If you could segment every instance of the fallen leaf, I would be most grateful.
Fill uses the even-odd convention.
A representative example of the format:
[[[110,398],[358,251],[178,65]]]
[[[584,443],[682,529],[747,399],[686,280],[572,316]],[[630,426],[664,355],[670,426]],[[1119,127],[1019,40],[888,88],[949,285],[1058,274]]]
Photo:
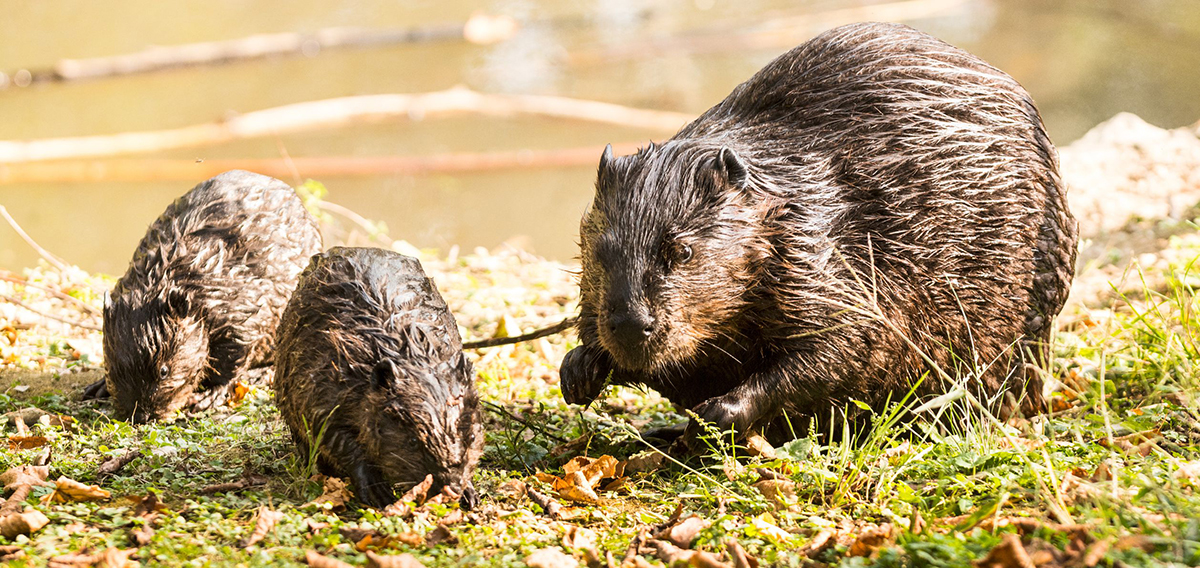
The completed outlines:
[[[832,529],[822,529],[804,548],[804,554],[811,558],[816,556],[828,548],[836,543],[836,539],[832,538],[837,534]]]
[[[312,550],[305,551],[305,561],[311,568],[354,568],[352,565],[329,557],[324,556]]]
[[[579,564],[578,560],[573,557],[568,555],[558,548],[544,548],[534,552],[525,558],[525,563],[531,568],[578,568]]]
[[[688,550],[683,549],[663,540],[653,540],[649,543],[655,550],[655,555],[666,564],[671,565],[679,563],[683,563],[691,567],[700,568],[731,568],[729,564],[725,563],[716,555],[708,552]]]
[[[652,450],[648,450],[634,455],[625,460],[623,468],[626,474],[637,473],[646,473],[655,471],[661,468],[666,458],[662,452]]]
[[[598,503],[599,498],[588,483],[581,472],[575,472],[565,480],[570,484],[558,489],[559,495],[563,498],[572,501],[587,503],[592,504]]]
[[[618,477],[617,469],[620,462],[608,454],[595,459],[584,457],[575,458],[563,466],[564,472],[568,477],[578,471],[586,481],[588,488],[595,487],[601,479]]]
[[[99,477],[103,477],[114,474],[134,460],[141,456],[141,450],[137,448],[129,450],[118,456],[108,456],[104,458],[100,464],[97,472]]]
[[[590,514],[586,508],[578,507],[563,507],[558,510],[558,514],[555,518],[562,521],[577,521],[589,518]]]
[[[580,549],[595,548],[598,538],[595,532],[589,529],[571,525],[569,525],[562,539],[563,547],[569,549]]]
[[[751,525],[761,533],[771,539],[776,541],[787,542],[791,540],[792,535],[774,524],[774,519],[768,514],[764,513],[751,519]]]
[[[311,518],[305,518],[304,523],[305,528],[310,532],[315,533],[319,531],[329,527],[329,523],[316,521]]]
[[[49,466],[38,466],[25,465],[13,467],[0,474],[0,483],[3,483],[6,490],[11,490],[22,485],[40,485],[45,483],[49,473]]]
[[[629,477],[623,476],[612,480],[601,489],[606,492],[618,492],[627,488]]]
[[[65,566],[92,566],[100,561],[99,555],[73,553],[58,556],[50,558],[48,562],[51,568],[57,568]]]
[[[147,517],[152,516],[160,512],[167,510],[167,506],[159,500],[157,494],[149,490],[146,496],[132,496],[128,498],[135,503],[134,516],[139,517]]]
[[[1196,460],[1187,463],[1178,468],[1175,472],[1172,473],[1172,478],[1179,479],[1185,479],[1193,483],[1200,482],[1200,460]]]
[[[850,547],[847,554],[853,557],[866,557],[871,555],[883,545],[891,540],[892,532],[892,527],[889,523],[878,527],[871,527],[859,532],[854,542]]]
[[[453,534],[445,525],[439,525],[426,534],[425,543],[430,547],[442,544],[447,544],[451,546],[457,545],[458,541],[458,537]]]
[[[432,485],[433,481],[433,477],[430,473],[419,483],[410,488],[400,499],[401,502],[410,502],[419,505],[423,504],[428,498],[428,492]]]
[[[397,555],[387,555],[383,556],[367,551],[366,554],[368,560],[367,564],[368,568],[424,568],[423,564],[410,554],[405,553]]]
[[[656,536],[656,538],[669,541],[676,546],[683,548],[691,548],[691,545],[701,530],[707,528],[711,523],[697,516],[693,515],[659,532]]]
[[[227,400],[227,404],[231,407],[236,407],[242,402],[250,391],[250,387],[240,381],[236,381],[233,385],[230,391],[230,395]]]
[[[760,433],[751,433],[745,441],[746,445],[747,453],[752,456],[759,456],[765,459],[770,460],[776,459],[777,456],[774,448]]]
[[[526,483],[518,479],[513,479],[501,484],[496,490],[497,493],[506,497],[514,499],[518,499],[525,497],[528,487]]]
[[[0,518],[10,515],[18,513],[26,507],[24,503],[33,489],[31,485],[26,484],[18,486],[10,496],[0,506]]]
[[[1005,533],[1001,543],[995,546],[986,557],[973,563],[976,568],[1035,568],[1035,565],[1016,534]]]
[[[198,491],[202,494],[211,494],[238,491],[266,484],[268,480],[265,476],[254,474],[247,475],[242,479],[234,482],[230,482],[211,485],[204,487]]]
[[[1156,547],[1155,541],[1144,535],[1128,535],[1118,539],[1114,546],[1119,550],[1128,550],[1136,548],[1148,552],[1153,552]]]
[[[31,508],[26,508],[24,512],[12,514],[6,516],[0,519],[0,532],[5,538],[12,539],[20,535],[28,535],[40,529],[49,523],[49,519],[42,513]]]
[[[796,485],[791,479],[763,479],[751,485],[771,502],[775,510],[783,510],[787,508],[796,501]]]
[[[149,521],[147,521],[139,527],[133,529],[130,533],[136,543],[140,546],[145,546],[150,542],[155,532],[155,530]]]
[[[62,476],[55,481],[56,489],[42,498],[42,503],[46,504],[54,502],[89,501],[104,500],[110,498],[111,493],[95,485],[87,485]]]
[[[345,509],[346,504],[352,497],[345,483],[342,479],[334,477],[327,477],[324,481],[323,490],[323,494],[303,506],[315,506],[332,511],[339,511]]]
[[[1090,544],[1085,551],[1081,561],[1082,565],[1088,568],[1094,568],[1107,554],[1113,543],[1112,539],[1101,539]]]
[[[563,508],[559,503],[552,498],[530,487],[527,491],[530,500],[541,507],[546,515],[552,518],[559,518]]]
[[[746,552],[739,542],[733,539],[728,539],[725,541],[726,549],[732,560],[733,568],[758,568],[759,563],[757,559]]]
[[[36,448],[44,446],[49,443],[46,437],[38,435],[36,436],[21,436],[10,436],[8,439],[8,445],[10,450],[22,450]]]
[[[129,558],[136,553],[137,549],[119,549],[114,547],[110,547],[96,555],[98,560],[96,564],[97,568],[137,568],[141,564]]]
[[[241,544],[241,548],[246,548],[262,541],[280,519],[284,516],[282,512],[272,510],[265,505],[259,508],[254,530]]]
[[[7,562],[11,562],[25,557],[25,551],[18,545],[0,545],[0,561]]]

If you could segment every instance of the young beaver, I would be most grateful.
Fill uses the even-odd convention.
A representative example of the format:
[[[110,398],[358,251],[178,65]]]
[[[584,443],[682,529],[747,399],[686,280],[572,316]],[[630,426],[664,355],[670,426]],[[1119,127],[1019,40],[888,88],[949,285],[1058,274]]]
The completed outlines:
[[[600,161],[595,200],[581,223],[581,277],[580,346],[568,353],[561,366],[561,385],[567,402],[588,403],[606,383],[647,385],[716,426],[742,431],[766,425],[782,413],[808,419],[855,398],[877,406],[899,399],[926,373],[917,394],[936,395],[949,387],[922,357],[922,352],[951,377],[966,378],[977,396],[1000,401],[1006,414],[1018,398],[1027,412],[1043,408],[1042,381],[1035,366],[1047,363],[1052,321],[1065,301],[1073,274],[1077,232],[1057,170],[1057,157],[1031,98],[1015,80],[970,54],[903,25],[866,23],[832,29],[776,59],[665,143],[616,159],[607,147]]]
[[[175,201],[151,225],[136,250],[129,268],[106,300],[103,313],[103,344],[107,374],[105,382],[90,386],[84,397],[101,397],[111,394],[117,415],[138,422],[158,419],[193,401],[193,395],[216,396],[235,378],[242,378],[251,367],[270,363],[277,322],[308,258],[323,248],[318,226],[294,191],[282,181],[244,171],[230,171],[203,182]]]
[[[469,508],[477,501],[469,478],[484,446],[478,398],[474,387],[472,366],[464,357],[456,321],[417,259],[378,249],[337,247],[313,257],[284,313],[278,333],[275,382],[276,404],[290,429],[302,460],[307,458],[316,443],[319,468],[327,474],[351,477],[361,501],[379,509],[395,501],[392,484],[421,482],[429,473],[434,477],[433,493],[445,488],[461,495],[462,506]]]

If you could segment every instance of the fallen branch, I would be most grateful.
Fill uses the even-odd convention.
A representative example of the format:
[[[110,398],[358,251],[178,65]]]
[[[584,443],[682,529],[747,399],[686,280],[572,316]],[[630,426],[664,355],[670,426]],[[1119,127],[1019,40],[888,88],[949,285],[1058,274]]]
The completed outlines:
[[[42,317],[57,321],[64,324],[94,331],[102,331],[101,328],[93,325],[69,320],[43,312],[30,306],[11,296],[0,294],[0,301],[5,301],[11,303]]]
[[[509,39],[518,29],[517,21],[508,16],[489,15],[479,11],[465,22],[436,24],[404,29],[370,29],[343,27],[321,29],[311,33],[289,32],[253,35],[235,39],[165,46],[151,46],[137,52],[113,56],[59,60],[51,69],[23,69],[11,74],[15,77],[22,75],[26,79],[13,82],[20,86],[43,82],[71,81],[147,73],[175,68],[222,64],[284,56],[314,56],[323,51],[334,49],[359,48],[440,41],[466,41],[478,44],[489,44]]]
[[[462,349],[477,349],[524,342],[559,333],[574,327],[578,321],[578,317],[568,317],[557,323],[547,327],[525,334],[509,337],[497,337],[481,340],[469,342],[463,342]]]
[[[578,148],[433,155],[429,156],[305,157],[262,159],[230,159],[195,161],[191,160],[149,159],[88,160],[46,163],[0,164],[0,185],[11,184],[116,182],[196,181],[209,178],[226,171],[240,169],[278,178],[292,176],[295,170],[309,178],[352,177],[357,176],[446,174],[504,170],[596,166],[603,149],[599,145]],[[612,145],[618,154],[635,152],[639,143],[624,143]]]
[[[43,258],[61,272],[65,271],[67,267],[66,263],[36,243],[20,226],[11,216],[3,205],[0,205],[0,213],[15,232],[32,248]]]
[[[353,96],[298,103],[245,113],[229,119],[168,130],[131,132],[107,135],[21,141],[0,141],[0,165],[49,160],[89,158],[214,145],[239,140],[342,127],[356,123],[395,119],[417,120],[460,113],[471,113],[501,117],[525,115],[588,121],[674,133],[694,117],[687,114],[634,108],[610,103],[553,96],[510,94],[483,94],[461,87],[421,94],[388,94]]]

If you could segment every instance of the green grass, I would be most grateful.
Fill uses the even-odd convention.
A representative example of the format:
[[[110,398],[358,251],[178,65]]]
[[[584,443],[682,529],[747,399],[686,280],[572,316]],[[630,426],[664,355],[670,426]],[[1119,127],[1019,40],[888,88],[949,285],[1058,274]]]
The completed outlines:
[[[431,546],[390,543],[386,553],[411,552],[427,566],[523,566],[525,556],[540,548],[560,545],[568,524],[595,530],[599,548],[621,557],[636,531],[664,522],[677,505],[712,522],[699,536],[694,547],[720,553],[727,539],[736,539],[764,565],[967,566],[986,555],[1014,525],[998,526],[993,520],[1025,516],[1043,523],[1023,536],[1027,550],[1078,559],[1080,546],[1103,551],[1099,566],[1200,565],[1200,479],[1179,474],[1181,467],[1200,459],[1200,377],[1194,364],[1200,352],[1196,267],[1191,260],[1171,266],[1134,296],[1116,300],[1111,309],[1094,311],[1058,334],[1052,373],[1068,386],[1052,414],[1002,425],[963,397],[936,410],[958,418],[937,423],[903,421],[898,411],[875,417],[870,428],[837,442],[815,434],[782,445],[776,459],[749,458],[720,434],[712,437],[707,455],[633,477],[626,493],[608,494],[571,521],[551,521],[532,501],[501,496],[496,489],[513,478],[531,481],[535,472],[561,472],[561,465],[576,454],[626,456],[649,449],[636,431],[679,421],[667,403],[652,393],[610,388],[601,402],[586,410],[563,404],[556,384],[513,372],[500,356],[480,367],[479,386],[487,408],[487,445],[475,484],[484,496],[481,508],[450,528],[458,543]],[[169,508],[154,524],[155,534],[136,556],[145,565],[249,566],[296,565],[310,548],[358,566],[367,561],[342,530],[348,527],[376,529],[384,534],[427,533],[456,506],[435,506],[413,518],[384,517],[372,510],[325,511],[305,504],[321,492],[310,479],[312,456],[297,456],[268,392],[255,391],[240,406],[138,428],[108,419],[106,410],[50,395],[26,401],[0,394],[0,412],[32,405],[79,419],[77,432],[50,427],[52,479],[62,475],[112,491],[112,500],[43,506],[36,502],[50,488],[36,488],[27,504],[46,513],[52,523],[33,535],[0,542],[22,546],[29,565],[44,565],[51,556],[75,552],[137,547],[130,532],[142,524],[128,498],[156,491]],[[794,497],[778,509],[754,487],[763,467],[794,482]],[[256,511],[264,504],[285,514],[262,543],[243,549],[238,544],[253,530]],[[897,529],[870,557],[848,556],[856,537],[888,523]],[[110,478],[96,478],[101,459],[140,447],[144,455]],[[203,486],[240,480],[250,473],[266,477],[267,484],[241,492],[203,495]],[[0,450],[0,469],[33,462],[45,449]],[[511,347],[504,357],[539,360],[536,346]],[[832,545],[814,553],[808,545],[826,531],[833,531]],[[904,400],[893,408],[912,408],[925,401]]]

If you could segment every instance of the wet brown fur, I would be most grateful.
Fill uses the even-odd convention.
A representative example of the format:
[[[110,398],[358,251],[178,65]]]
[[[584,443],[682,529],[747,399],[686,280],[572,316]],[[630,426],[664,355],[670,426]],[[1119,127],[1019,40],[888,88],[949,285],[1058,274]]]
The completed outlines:
[[[1077,232],[1058,173],[1057,156],[1030,97],[1011,77],[965,52],[903,25],[866,23],[833,29],[779,57],[668,141],[622,158],[602,157],[594,203],[581,224],[581,346],[567,354],[560,371],[566,400],[583,404],[597,396],[605,383],[648,385],[721,427],[763,426],[785,411],[793,418],[818,416],[855,398],[876,406],[901,397],[925,374],[919,395],[943,393],[949,386],[922,357],[922,353],[1004,414],[1015,409],[1005,391],[1032,413],[1045,407],[1038,365],[1046,365],[1052,322],[1064,303],[1073,274]]]
[[[250,368],[270,363],[278,320],[308,257],[322,249],[318,225],[291,188],[279,180],[243,171],[230,171],[201,183],[170,205],[150,226],[137,248],[126,274],[119,280],[104,306],[105,382],[89,389],[91,396],[111,395],[118,416],[140,422],[157,419],[196,400],[193,396],[218,396],[231,381],[243,379]]]
[[[393,502],[392,484],[415,484],[431,473],[435,479],[434,493],[444,487],[461,494],[468,505],[475,501],[470,479],[484,441],[472,366],[463,355],[457,324],[437,290],[416,259],[378,249],[336,247],[313,258],[283,316],[279,329],[275,384],[276,402],[303,460],[317,444],[318,464],[329,474],[350,476],[362,501],[380,508]]]

